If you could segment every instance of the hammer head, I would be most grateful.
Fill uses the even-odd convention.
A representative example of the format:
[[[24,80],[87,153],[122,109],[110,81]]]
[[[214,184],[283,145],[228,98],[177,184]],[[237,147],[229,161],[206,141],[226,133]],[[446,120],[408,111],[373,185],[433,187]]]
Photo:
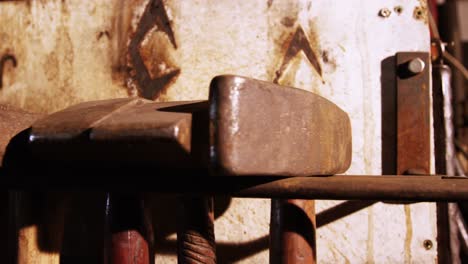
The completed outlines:
[[[236,76],[219,76],[213,79],[210,89],[210,139],[211,161],[214,168],[220,173],[230,175],[276,175],[291,176],[324,175],[340,173],[346,171],[350,165],[352,148],[351,143],[351,127],[348,115],[333,103],[318,95],[299,89],[277,85],[272,83]]]
[[[158,103],[141,99],[116,99],[83,103],[53,114],[37,122],[32,126],[30,140],[33,151],[39,159],[77,161],[94,165],[127,163],[166,169],[193,168],[210,169],[215,175],[271,175],[286,176],[327,175],[343,172],[349,167],[351,159],[351,131],[349,117],[334,104],[315,94],[301,90],[243,77],[226,75],[214,78],[211,84],[209,101]]]

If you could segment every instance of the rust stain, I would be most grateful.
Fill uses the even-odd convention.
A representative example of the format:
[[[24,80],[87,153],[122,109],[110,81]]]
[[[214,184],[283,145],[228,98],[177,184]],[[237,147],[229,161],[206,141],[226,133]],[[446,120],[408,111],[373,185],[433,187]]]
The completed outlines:
[[[99,40],[104,36],[108,38],[109,40],[111,37],[111,36],[109,32],[110,31],[105,30],[104,31],[100,31],[97,35],[97,40]]]
[[[162,0],[151,0],[146,7],[144,12],[139,22],[136,32],[131,40],[128,48],[130,75],[137,85],[138,91],[140,96],[149,99],[157,99],[175,80],[180,73],[180,69],[170,65],[170,62],[156,58],[155,55],[166,54],[168,47],[166,45],[159,43],[157,48],[158,52],[154,52],[154,48],[148,52],[142,51],[141,47],[149,32],[155,28],[155,30],[161,32],[167,37],[173,48],[177,49],[177,45],[170,21]],[[144,62],[157,60],[157,63],[146,63]]]
[[[11,61],[12,65],[12,66],[16,68],[17,64],[17,61],[15,56],[7,53],[8,54],[3,55],[0,60],[0,89],[3,88],[3,76],[5,65],[7,61]]]
[[[161,32],[154,30],[148,33],[140,45],[139,49],[139,53],[143,59],[145,67],[147,69],[151,79],[159,78],[178,70],[177,65],[171,55],[171,50],[173,50],[173,46],[168,42],[165,34]]]
[[[372,206],[370,209],[369,207],[367,211],[368,213],[368,239],[366,243],[367,245],[367,263],[373,263],[375,262],[374,257],[374,214]]]
[[[296,21],[296,19],[291,17],[285,17],[281,20],[281,24],[282,24],[286,27],[290,27],[294,26],[294,25]]]
[[[411,248],[411,243],[413,235],[412,228],[412,223],[411,210],[410,205],[404,205],[404,208],[406,220],[406,233],[404,245],[405,257],[405,263],[412,263]]]
[[[73,75],[73,63],[74,57],[73,44],[67,30],[67,26],[62,25],[57,29],[56,36],[56,45],[54,49],[45,59],[43,63],[43,67],[45,75],[49,81],[53,81],[57,83],[55,84],[62,89],[69,87],[72,81]]]
[[[59,62],[57,58],[57,56],[55,52],[51,52],[46,58],[45,62],[44,63],[44,71],[45,75],[49,81],[51,81],[57,77],[59,72]]]
[[[276,71],[276,75],[273,81],[274,83],[278,83],[281,77],[287,68],[292,59],[301,51],[302,51],[315,70],[316,70],[320,77],[322,77],[322,69],[320,64],[310,42],[305,33],[302,27],[303,26],[299,26],[293,36],[287,47],[287,50],[280,68]]]
[[[330,55],[329,51],[325,50],[323,50],[321,54],[322,59],[323,63],[325,63],[329,65],[334,69],[332,70],[336,70],[337,67],[337,63],[335,59],[332,55]]]
[[[270,8],[273,3],[273,0],[268,0],[267,3],[267,7]]]
[[[427,1],[425,0],[419,0],[420,5],[415,7],[413,11],[413,16],[416,20],[420,20],[424,22],[426,24],[428,24],[428,8]]]
[[[108,31],[112,37],[112,45],[108,52],[110,57],[112,58],[111,68],[112,76],[112,80],[129,89],[128,85],[125,84],[130,80],[129,75],[130,69],[128,65],[129,56],[128,51],[128,44],[130,40],[129,36],[132,31],[132,24],[133,10],[135,10],[135,2],[131,1],[120,0],[114,5],[115,11],[113,11],[112,24]]]

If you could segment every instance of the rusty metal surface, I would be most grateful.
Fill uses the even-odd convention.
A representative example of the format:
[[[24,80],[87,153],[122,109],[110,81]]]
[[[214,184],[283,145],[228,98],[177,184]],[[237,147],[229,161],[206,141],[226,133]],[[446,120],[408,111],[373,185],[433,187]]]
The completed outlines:
[[[151,163],[151,166],[179,166],[188,165],[191,151],[192,125],[192,116],[197,117],[198,111],[207,111],[206,103],[201,102],[179,102],[157,103],[142,99],[115,99],[111,100],[97,101],[80,104],[49,116],[35,123],[32,127],[30,140],[33,151],[39,159],[43,157],[50,160],[87,161],[134,161]],[[208,140],[206,132],[205,144],[202,143],[203,139],[198,139],[198,145],[193,148],[197,151],[200,145],[207,145]],[[207,119],[203,125],[196,124],[208,128]],[[197,138],[197,133],[193,133]]]
[[[271,213],[270,236],[270,263],[287,263],[291,264],[310,263],[316,263],[316,256],[315,235],[316,231],[315,216],[315,202],[312,200],[300,200],[272,199]]]
[[[37,191],[35,192],[11,192],[10,205],[11,210],[9,213],[10,223],[9,228],[15,236],[9,241],[11,246],[10,250],[14,251],[9,253],[15,255],[12,259],[17,259],[7,263],[58,263],[60,259],[60,255],[53,252],[61,252],[63,245],[65,214],[67,207],[67,194],[58,192],[47,192]],[[50,254],[43,254],[47,252]]]
[[[136,161],[143,165],[170,168],[178,167],[201,168],[214,167],[214,173],[233,175],[247,175],[252,174],[293,176],[318,175],[328,175],[343,172],[349,167],[351,160],[351,132],[350,121],[346,113],[327,100],[310,92],[243,77],[229,75],[216,77],[211,84],[210,101],[177,102],[157,103],[141,99],[117,99],[84,103],[72,107],[44,118],[33,125],[30,136],[31,148],[38,159],[81,161],[120,161],[125,162]],[[211,165],[208,165],[208,155],[211,159]]]
[[[178,199],[178,215],[177,219],[178,223],[177,237],[178,257],[178,263],[185,264],[216,264],[216,249],[214,229],[214,215],[213,198],[205,196],[183,196]]]
[[[430,67],[429,54],[425,52],[400,52],[396,54],[397,76],[397,174],[429,174],[430,172],[430,107]],[[410,66],[414,61],[419,59],[424,62],[425,66],[422,71],[418,73],[411,70]]]
[[[211,82],[210,97],[210,132],[211,160],[216,171],[221,174],[234,175],[262,174],[269,175],[299,176],[343,173],[349,166],[351,161],[351,129],[349,117],[338,107],[324,98],[312,93],[301,90],[256,80],[235,76],[221,76],[216,78]]]
[[[61,140],[63,141],[73,139],[78,137],[88,129],[92,127],[111,113],[124,107],[136,103],[138,99],[125,98],[120,99],[114,99],[103,101],[94,101],[78,104],[56,113],[51,114],[35,123],[32,128],[31,135],[31,139],[33,142],[37,140]]]
[[[430,175],[419,176],[411,175],[383,175],[379,176],[359,175],[314,176],[302,177],[256,176],[242,177],[204,177],[204,175],[195,175],[198,177],[168,177],[154,185],[147,185],[147,177],[155,177],[155,174],[142,174],[140,178],[137,173],[144,173],[136,168],[133,172],[124,170],[105,170],[89,171],[92,180],[100,176],[104,182],[99,182],[81,177],[84,170],[75,169],[66,171],[68,177],[63,177],[65,171],[56,171],[57,175],[51,175],[52,171],[42,171],[34,168],[34,177],[26,175],[7,169],[0,169],[1,187],[13,189],[24,189],[41,188],[45,190],[63,190],[79,188],[85,190],[131,190],[148,191],[164,193],[228,195],[235,197],[277,198],[298,199],[351,200],[358,200],[433,201],[468,201],[468,180],[460,177],[445,177]],[[51,180],[44,182],[44,178]],[[172,176],[168,173],[164,175]],[[127,176],[123,177],[119,174]],[[132,175],[129,179],[128,175]]]
[[[0,164],[2,164],[3,157],[7,146],[10,141],[10,139],[23,130],[27,128],[35,121],[42,116],[39,114],[30,113],[25,111],[8,105],[0,104],[0,129],[1,133],[0,140]]]
[[[431,174],[431,158],[432,154],[431,145],[431,102],[430,98],[431,94],[431,89],[430,54],[426,52],[400,52],[396,54],[397,78],[396,76],[397,106],[397,153],[396,174]],[[438,222],[437,230],[438,236],[438,254],[440,262],[445,262],[443,248],[446,244],[446,238],[443,237],[448,233],[440,225],[444,220],[443,212],[446,207],[440,203],[436,205]],[[405,261],[410,263],[412,258],[409,245],[405,245]],[[404,205],[405,210],[409,210],[409,205]]]
[[[346,175],[344,176],[312,177],[294,177],[268,182],[247,187],[243,186],[240,189],[229,192],[228,187],[224,191],[238,197],[265,197],[311,199],[344,200],[377,200],[414,201],[447,201],[468,200],[468,181],[464,179],[454,178],[443,179],[443,178],[436,176],[429,177],[425,176],[358,176]],[[219,184],[217,188],[224,189]],[[211,192],[219,192],[216,190],[211,190]]]

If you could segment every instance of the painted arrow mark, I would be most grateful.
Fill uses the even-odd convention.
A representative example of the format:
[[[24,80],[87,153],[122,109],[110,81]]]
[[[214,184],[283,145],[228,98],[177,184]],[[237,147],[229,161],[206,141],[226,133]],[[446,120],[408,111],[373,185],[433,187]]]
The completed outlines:
[[[129,46],[129,52],[131,61],[135,70],[133,78],[138,82],[140,95],[144,98],[149,99],[156,99],[164,89],[166,87],[179,75],[181,69],[175,69],[170,71],[159,77],[152,79],[149,72],[139,51],[139,46],[149,31],[155,27],[166,34],[173,47],[177,49],[177,44],[175,40],[174,33],[171,27],[170,22],[162,0],[151,0],[146,7],[133,38],[131,40]]]
[[[307,38],[304,31],[300,25],[294,34],[294,35],[290,43],[281,65],[278,71],[276,71],[276,76],[272,82],[277,83],[286,69],[291,60],[302,50],[306,57],[318,74],[322,77],[322,69],[308,39]]]

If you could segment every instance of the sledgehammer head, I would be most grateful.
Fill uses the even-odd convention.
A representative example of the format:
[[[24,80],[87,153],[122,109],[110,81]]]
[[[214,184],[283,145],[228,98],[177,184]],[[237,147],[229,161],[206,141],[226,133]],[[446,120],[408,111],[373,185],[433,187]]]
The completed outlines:
[[[38,159],[45,159],[53,162],[63,160],[84,165],[88,163],[97,166],[125,164],[131,166],[161,168],[175,171],[180,168],[189,169],[209,169],[217,175],[270,175],[287,176],[328,175],[343,172],[349,167],[351,159],[351,131],[349,117],[334,104],[315,94],[294,88],[281,86],[266,82],[237,76],[218,76],[211,82],[209,101],[175,102],[160,103],[136,98],[116,99],[83,103],[45,117],[32,126],[30,138],[31,149]]]
[[[282,86],[267,82],[236,76],[220,76],[213,79],[210,89],[210,154],[212,165],[220,173],[230,175],[275,175],[292,176],[327,175],[345,172],[350,167],[352,146],[350,121],[348,115],[337,106],[319,95],[295,88]]]

